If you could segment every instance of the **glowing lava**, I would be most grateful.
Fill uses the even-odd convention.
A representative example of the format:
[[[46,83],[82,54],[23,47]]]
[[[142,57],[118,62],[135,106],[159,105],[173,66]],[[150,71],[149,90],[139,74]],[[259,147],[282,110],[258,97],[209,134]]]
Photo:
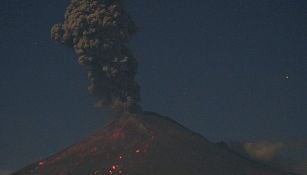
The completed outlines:
[[[44,166],[45,165],[45,161],[41,161],[37,164],[40,166]]]
[[[122,174],[122,170],[120,169],[118,164],[113,164],[115,165],[112,165],[110,169],[108,174],[111,175],[118,175]]]

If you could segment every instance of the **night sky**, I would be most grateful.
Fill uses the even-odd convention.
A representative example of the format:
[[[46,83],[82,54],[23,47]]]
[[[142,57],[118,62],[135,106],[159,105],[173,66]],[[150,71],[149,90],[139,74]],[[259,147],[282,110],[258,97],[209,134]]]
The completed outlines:
[[[139,28],[138,33],[129,44],[139,61],[139,69],[137,79],[141,86],[142,105],[145,110],[157,112],[171,117],[189,128],[200,133],[211,141],[269,140],[273,141],[288,142],[307,138],[307,0],[191,0],[127,0],[127,8]],[[54,23],[63,21],[63,15],[69,0],[1,0],[0,11],[0,51],[1,55],[0,78],[0,170],[15,170],[56,152],[76,142],[100,128],[109,120],[103,111],[94,108],[94,98],[87,91],[88,83],[84,69],[75,61],[75,55],[71,49],[50,40],[50,29]]]

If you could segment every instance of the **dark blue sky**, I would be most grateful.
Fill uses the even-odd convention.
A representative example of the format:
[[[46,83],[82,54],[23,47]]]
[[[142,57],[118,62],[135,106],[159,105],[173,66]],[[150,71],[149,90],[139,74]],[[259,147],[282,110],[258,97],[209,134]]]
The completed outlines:
[[[192,0],[133,0],[128,2],[127,6],[139,28],[139,32],[130,44],[139,61],[138,79],[142,89],[142,105],[144,109],[157,112],[171,117],[186,126],[200,133],[212,141],[227,140],[260,140],[289,141],[307,138],[307,0]],[[94,99],[87,91],[87,82],[85,73],[75,61],[73,51],[50,40],[50,29],[53,24],[63,20],[63,15],[69,0],[2,0],[0,7],[0,51],[1,55],[0,74],[0,169],[14,169],[22,167],[36,160],[49,155],[81,139],[105,124],[108,119],[103,112],[93,107]]]

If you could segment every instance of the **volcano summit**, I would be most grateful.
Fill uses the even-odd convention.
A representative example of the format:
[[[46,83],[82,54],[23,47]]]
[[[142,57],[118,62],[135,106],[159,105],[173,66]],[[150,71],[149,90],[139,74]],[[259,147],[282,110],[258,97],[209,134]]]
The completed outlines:
[[[211,175],[290,175],[290,173],[279,171],[241,156],[224,146],[219,146],[213,143],[166,117],[160,116],[154,113],[145,112],[136,114],[122,114],[104,128],[79,143],[72,146],[48,158],[39,161],[11,175],[129,175],[188,175],[192,174]]]

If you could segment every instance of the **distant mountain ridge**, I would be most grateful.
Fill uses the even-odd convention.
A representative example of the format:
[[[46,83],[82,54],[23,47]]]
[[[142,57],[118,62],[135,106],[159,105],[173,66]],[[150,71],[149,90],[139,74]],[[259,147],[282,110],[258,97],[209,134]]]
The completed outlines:
[[[105,127],[78,143],[56,154],[45,159],[41,160],[14,173],[11,175],[176,175],[189,175],[193,174],[208,175],[291,175],[289,173],[274,169],[266,165],[251,160],[233,151],[225,145],[212,143],[200,135],[186,128],[169,118],[161,116],[155,113],[147,112],[134,114],[124,113],[120,115]]]

